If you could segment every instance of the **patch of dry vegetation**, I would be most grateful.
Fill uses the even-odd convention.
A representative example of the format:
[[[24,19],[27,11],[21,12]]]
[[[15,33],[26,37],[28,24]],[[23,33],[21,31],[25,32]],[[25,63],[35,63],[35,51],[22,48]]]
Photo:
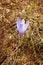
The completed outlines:
[[[33,0],[29,1],[31,0],[0,0],[0,64],[3,65],[43,65],[43,7],[42,0],[38,0],[33,2]],[[21,39],[18,33],[16,25],[16,21],[18,17],[23,18],[27,21],[29,20],[30,21],[30,25],[29,26],[23,37]]]

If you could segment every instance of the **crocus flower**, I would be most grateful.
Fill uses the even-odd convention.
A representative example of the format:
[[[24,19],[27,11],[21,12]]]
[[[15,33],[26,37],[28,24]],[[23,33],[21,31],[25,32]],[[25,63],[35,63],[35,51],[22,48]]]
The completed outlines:
[[[20,36],[23,36],[24,33],[28,27],[29,26],[29,22],[27,23],[26,24],[24,19],[21,20],[19,17],[17,20],[17,26]]]

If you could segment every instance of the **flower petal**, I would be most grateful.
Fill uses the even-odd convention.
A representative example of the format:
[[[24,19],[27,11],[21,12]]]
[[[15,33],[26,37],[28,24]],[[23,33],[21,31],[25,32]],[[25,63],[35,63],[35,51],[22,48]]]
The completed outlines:
[[[21,21],[21,19],[19,17],[17,20],[17,23],[20,23]]]
[[[23,29],[21,25],[21,20],[22,19],[18,18],[17,23],[17,27],[19,32],[22,32]]]
[[[17,20],[17,27],[19,31],[21,19],[19,17]]]
[[[25,32],[29,25],[29,21],[28,23],[24,25],[23,30],[23,32]]]
[[[25,20],[23,18],[21,21],[22,24],[25,24]]]
[[[26,25],[25,23],[25,20],[23,18],[22,21],[19,17],[17,20],[17,26],[20,36],[22,36],[26,30],[29,25],[29,21]]]

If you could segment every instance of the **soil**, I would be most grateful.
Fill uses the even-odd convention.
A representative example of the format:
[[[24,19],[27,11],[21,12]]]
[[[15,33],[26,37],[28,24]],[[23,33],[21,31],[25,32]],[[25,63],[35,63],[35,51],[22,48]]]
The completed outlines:
[[[43,65],[43,0],[35,0],[37,1],[33,0],[0,0],[0,65]],[[16,22],[18,18],[18,17],[22,19],[24,18],[27,22],[29,20],[31,24],[30,25],[31,29],[28,28],[26,32],[25,32],[23,37],[21,39],[20,37],[17,29]],[[39,23],[38,26],[39,27],[36,27],[36,23]],[[32,35],[32,38],[31,36],[31,31],[32,33],[33,31],[34,35]],[[31,38],[30,40],[31,37],[33,41],[34,42],[31,42]],[[34,5],[32,8],[31,3],[33,5]],[[33,22],[37,22],[35,23],[33,25]],[[39,31],[39,36],[38,38],[38,33]],[[38,28],[38,32],[37,33],[37,28]],[[35,30],[36,33],[34,33],[34,30]],[[41,37],[41,41],[39,40]],[[33,4],[32,3],[33,1]]]

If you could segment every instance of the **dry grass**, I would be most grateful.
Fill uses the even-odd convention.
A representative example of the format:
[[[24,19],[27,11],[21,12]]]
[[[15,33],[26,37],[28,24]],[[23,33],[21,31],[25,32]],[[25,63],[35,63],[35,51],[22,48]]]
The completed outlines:
[[[36,0],[38,1],[33,0],[29,1],[31,0],[0,0],[0,65],[43,65],[43,1],[41,0]],[[23,17],[27,22],[29,19],[30,23],[30,24],[26,32],[25,32],[23,37],[21,38],[20,38],[16,25],[16,21],[19,16],[22,20]]]

